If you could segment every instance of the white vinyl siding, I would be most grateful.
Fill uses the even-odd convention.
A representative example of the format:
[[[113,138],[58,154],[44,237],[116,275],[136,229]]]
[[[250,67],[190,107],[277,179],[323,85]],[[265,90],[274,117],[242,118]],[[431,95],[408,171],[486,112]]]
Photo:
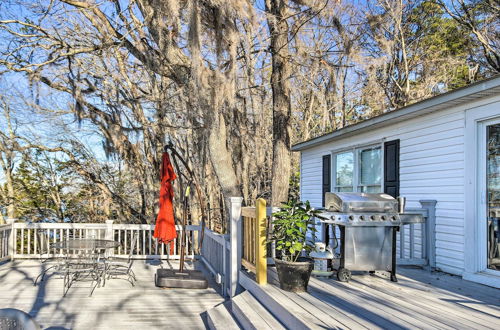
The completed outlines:
[[[420,207],[419,200],[428,199],[437,200],[436,211],[436,267],[444,271],[455,274],[462,274],[464,267],[464,222],[465,186],[464,173],[465,157],[464,152],[465,110],[479,105],[500,101],[500,98],[496,97],[446,109],[444,109],[409,120],[362,133],[307,149],[302,151],[301,160],[301,199],[310,201],[313,206],[321,207],[322,199],[321,177],[322,156],[353,148],[400,139],[400,195],[407,197],[407,208]],[[332,181],[332,190],[335,185]],[[336,175],[332,175],[333,181]]]

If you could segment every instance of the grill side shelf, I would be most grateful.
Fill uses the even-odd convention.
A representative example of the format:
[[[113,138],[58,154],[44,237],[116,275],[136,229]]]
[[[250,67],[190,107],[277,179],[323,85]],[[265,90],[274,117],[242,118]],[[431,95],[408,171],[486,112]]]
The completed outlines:
[[[425,223],[425,219],[422,213],[402,213],[400,214],[399,215],[401,220],[401,224],[403,225],[408,224]]]

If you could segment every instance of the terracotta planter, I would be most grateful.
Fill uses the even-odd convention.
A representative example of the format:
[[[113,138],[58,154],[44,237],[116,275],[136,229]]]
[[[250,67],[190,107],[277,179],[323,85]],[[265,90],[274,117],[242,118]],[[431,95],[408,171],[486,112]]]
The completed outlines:
[[[291,262],[275,259],[275,262],[280,283],[280,288],[286,291],[295,292],[306,292],[311,273],[313,269],[314,263],[311,258],[303,257],[299,257],[297,262]]]

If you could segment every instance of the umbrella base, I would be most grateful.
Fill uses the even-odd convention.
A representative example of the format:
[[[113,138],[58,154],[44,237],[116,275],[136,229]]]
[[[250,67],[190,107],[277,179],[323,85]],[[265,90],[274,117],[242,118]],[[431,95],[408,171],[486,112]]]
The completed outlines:
[[[163,269],[158,269],[155,275],[155,285],[158,287],[176,288],[197,289],[204,289],[208,288],[208,282],[201,271],[193,270],[184,270],[182,273],[177,270]]]

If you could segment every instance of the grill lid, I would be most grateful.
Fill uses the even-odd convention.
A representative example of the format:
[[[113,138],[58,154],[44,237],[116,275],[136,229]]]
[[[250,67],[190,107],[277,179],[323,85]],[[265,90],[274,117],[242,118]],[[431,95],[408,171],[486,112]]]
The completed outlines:
[[[333,193],[327,192],[325,195],[325,208],[330,211],[334,212],[353,213],[365,213],[369,212],[386,213],[398,213],[398,204],[397,200],[388,194],[378,193],[347,193],[343,192]]]

